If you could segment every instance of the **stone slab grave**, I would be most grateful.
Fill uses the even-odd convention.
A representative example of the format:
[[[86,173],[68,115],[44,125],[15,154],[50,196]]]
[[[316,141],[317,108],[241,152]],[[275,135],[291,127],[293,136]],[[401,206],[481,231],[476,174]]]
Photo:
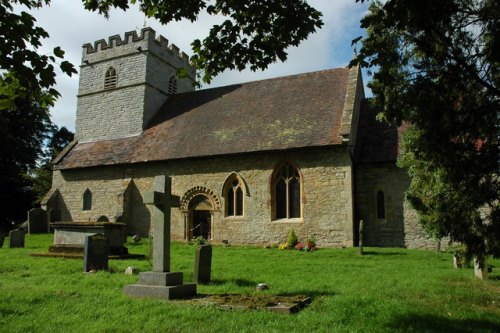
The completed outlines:
[[[179,197],[171,195],[171,178],[163,175],[154,177],[154,191],[145,194],[143,202],[152,207],[153,243],[153,252],[152,256],[153,268],[153,272],[140,272],[138,284],[124,286],[124,293],[131,297],[154,298],[171,299],[188,298],[196,295],[196,289],[197,285],[195,283],[183,284],[183,272],[170,272],[170,239],[171,207],[179,207]]]
[[[201,295],[199,297],[185,301],[191,304],[209,306],[214,306],[226,310],[262,310],[287,314],[292,314],[298,312],[311,304],[312,298],[305,295],[271,295],[267,294],[249,295],[223,294],[215,294],[213,295]]]
[[[212,252],[212,246],[208,244],[204,244],[206,245],[201,245],[197,248],[196,253],[195,259],[194,278],[194,282],[201,284],[210,284],[211,274]]]
[[[46,233],[48,229],[48,227],[47,212],[44,210],[40,208],[34,208],[28,211],[28,232],[29,234],[36,233]]]
[[[23,248],[25,245],[25,231],[21,229],[16,229],[11,231],[10,231],[9,235],[10,241],[10,248]]]
[[[82,253],[86,236],[90,236],[96,234],[104,234],[108,239],[111,254],[116,255],[128,255],[128,249],[123,245],[126,241],[126,224],[122,223],[100,221],[90,222],[66,221],[57,222],[51,223],[51,226],[54,230],[54,244],[49,247],[49,253]]]
[[[87,236],[85,237],[84,254],[84,258],[83,271],[88,272],[102,270],[108,270],[108,266],[109,244],[108,239],[105,235],[101,234],[94,234],[96,235]]]

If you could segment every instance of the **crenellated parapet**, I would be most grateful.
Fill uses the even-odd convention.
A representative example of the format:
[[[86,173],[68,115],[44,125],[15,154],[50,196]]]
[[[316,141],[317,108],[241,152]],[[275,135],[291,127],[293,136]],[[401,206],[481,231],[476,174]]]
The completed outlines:
[[[134,30],[125,33],[123,37],[119,35],[110,36],[107,40],[103,39],[98,40],[93,43],[87,43],[83,45],[82,66],[90,65],[90,64],[111,59],[117,57],[128,56],[134,53],[139,53],[148,51],[180,68],[185,67],[194,78],[195,68],[189,64],[189,56],[183,52],[174,44],[169,44],[169,40],[160,35],[156,38],[156,32],[151,28],[142,28],[139,34]]]

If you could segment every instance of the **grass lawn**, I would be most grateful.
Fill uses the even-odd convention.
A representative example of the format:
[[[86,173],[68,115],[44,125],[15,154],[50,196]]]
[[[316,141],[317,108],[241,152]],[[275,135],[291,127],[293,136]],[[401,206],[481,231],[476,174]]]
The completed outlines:
[[[212,285],[197,287],[200,294],[246,294],[263,293],[277,295],[290,295],[305,294],[312,296],[313,302],[300,312],[292,315],[255,310],[224,310],[210,305],[193,305],[183,301],[169,301],[127,298],[123,292],[123,286],[137,282],[138,276],[123,275],[127,266],[136,266],[142,271],[150,270],[149,260],[109,260],[110,272],[82,273],[83,259],[31,257],[29,253],[46,252],[52,241],[52,235],[29,235],[26,239],[26,248],[9,250],[6,243],[0,250],[0,332],[282,332],[500,332],[500,260],[489,260],[495,267],[487,282],[474,278],[473,269],[456,270],[452,268],[451,254],[417,250],[366,248],[367,255],[359,257],[357,248],[341,249],[323,249],[310,253],[253,247],[215,246],[213,250]],[[195,246],[175,242],[172,247],[172,271],[184,271],[185,281],[191,281],[193,276]],[[148,244],[127,244],[131,253],[148,253]],[[254,287],[262,281],[270,286],[269,290],[257,292]]]

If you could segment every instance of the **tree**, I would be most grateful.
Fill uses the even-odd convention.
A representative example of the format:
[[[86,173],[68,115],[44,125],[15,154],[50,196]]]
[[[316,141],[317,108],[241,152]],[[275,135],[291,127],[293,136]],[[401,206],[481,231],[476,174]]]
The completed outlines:
[[[447,236],[453,241],[465,244],[469,255],[483,256],[487,254],[500,255],[499,186],[499,154],[500,78],[500,2],[495,0],[454,0],[444,1],[422,0],[390,0],[383,4],[376,1],[371,4],[369,13],[362,21],[362,27],[366,29],[367,36],[353,41],[361,41],[361,49],[352,63],[373,69],[373,78],[369,85],[373,93],[372,103],[381,110],[380,118],[394,124],[409,127],[404,135],[400,166],[407,168],[411,179],[411,184],[406,194],[408,200],[417,211],[424,227],[432,235],[439,238]]]
[[[64,53],[59,47],[55,48],[52,55],[38,54],[37,49],[41,44],[42,39],[49,36],[42,28],[35,26],[35,18],[26,12],[14,13],[13,4],[22,5],[28,8],[37,8],[50,2],[31,0],[0,0],[0,65],[0,148],[0,167],[2,171],[0,175],[0,200],[2,207],[0,214],[0,228],[4,229],[9,227],[10,221],[18,221],[26,216],[26,211],[31,205],[35,198],[29,173],[36,165],[36,161],[41,157],[43,144],[48,135],[53,127],[49,114],[49,108],[60,94],[53,87],[55,83],[55,69],[54,65],[58,65],[62,71],[70,75],[77,72],[73,66],[66,61],[56,64],[57,59],[63,59]]]
[[[74,134],[65,127],[57,128],[58,127],[53,127],[48,135],[47,143],[42,156],[38,162],[36,167],[30,173],[30,177],[32,181],[32,190],[36,196],[35,204],[39,204],[44,197],[51,188],[52,186],[52,162],[74,138]]]
[[[54,66],[57,58],[64,59],[64,52],[58,47],[54,48],[52,55],[45,55],[37,53],[37,48],[41,45],[41,41],[49,36],[46,31],[35,25],[36,20],[33,16],[24,11],[19,14],[14,12],[13,4],[23,5],[29,9],[38,8],[45,4],[49,4],[50,0],[0,0],[0,38],[3,42],[0,45],[0,110],[16,108],[15,98],[24,97],[28,94],[36,94],[38,104],[43,108],[50,106],[60,94],[52,88],[55,84],[55,75]],[[62,61],[59,65],[60,69],[69,75],[77,72],[68,61]]]
[[[31,188],[31,180],[28,175],[30,170],[36,166],[36,161],[41,155],[41,148],[51,126],[48,109],[38,104],[38,96],[23,93],[24,97],[19,96],[11,100],[15,107],[0,111],[0,162],[0,189],[0,200],[2,207],[0,211],[0,228],[4,229],[8,228],[10,221],[18,221],[26,216],[26,212],[30,207],[35,198]]]

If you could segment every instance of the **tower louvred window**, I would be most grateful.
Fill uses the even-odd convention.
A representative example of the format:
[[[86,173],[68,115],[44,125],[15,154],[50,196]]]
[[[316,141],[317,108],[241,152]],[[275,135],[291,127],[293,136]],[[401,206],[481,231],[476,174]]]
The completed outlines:
[[[116,87],[117,83],[117,74],[115,68],[111,67],[109,68],[108,68],[105,74],[104,87],[106,89],[108,89]]]
[[[168,92],[169,95],[176,94],[177,92],[177,78],[175,76],[171,76],[169,81]]]

